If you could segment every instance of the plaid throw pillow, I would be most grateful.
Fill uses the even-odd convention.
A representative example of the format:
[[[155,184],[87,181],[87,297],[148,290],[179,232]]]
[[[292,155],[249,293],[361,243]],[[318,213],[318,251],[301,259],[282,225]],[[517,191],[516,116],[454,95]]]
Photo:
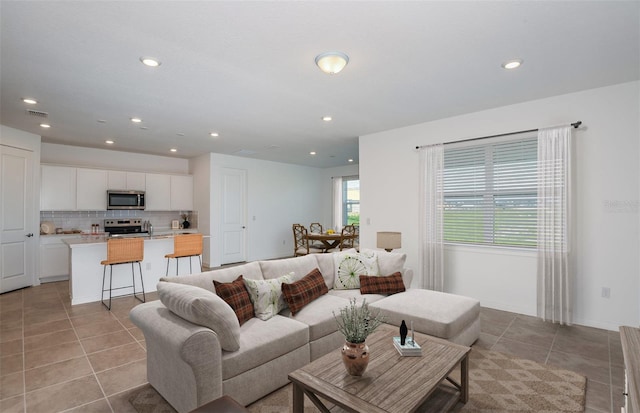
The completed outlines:
[[[217,281],[213,281],[217,295],[225,301],[234,311],[238,319],[240,325],[254,317],[254,309],[244,283],[242,274],[232,282],[228,283],[222,283]]]
[[[321,273],[317,267],[297,282],[291,283],[283,283],[281,287],[284,298],[290,309],[293,316],[306,305],[321,296],[328,293],[328,288],[325,283]]]
[[[363,294],[393,294],[406,291],[400,272],[396,272],[388,276],[373,276],[361,275],[359,276],[360,284],[360,292]]]

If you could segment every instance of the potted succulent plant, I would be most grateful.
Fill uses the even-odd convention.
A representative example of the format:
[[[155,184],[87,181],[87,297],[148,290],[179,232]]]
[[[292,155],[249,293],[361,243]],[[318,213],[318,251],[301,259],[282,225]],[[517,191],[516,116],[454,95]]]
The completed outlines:
[[[368,336],[379,326],[384,322],[384,318],[379,312],[372,313],[365,298],[359,307],[356,303],[356,299],[352,298],[349,305],[341,309],[339,316],[334,313],[334,317],[338,326],[338,330],[345,336],[345,343],[342,349],[342,358],[348,373],[355,376],[361,376],[366,369],[369,361],[369,350],[365,341]]]

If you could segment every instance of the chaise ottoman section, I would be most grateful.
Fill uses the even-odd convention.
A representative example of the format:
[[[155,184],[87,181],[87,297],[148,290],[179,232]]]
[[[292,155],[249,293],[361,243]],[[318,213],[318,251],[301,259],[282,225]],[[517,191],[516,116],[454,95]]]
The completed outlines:
[[[409,327],[411,320],[416,331],[451,341],[455,343],[469,346],[478,339],[480,332],[480,303],[477,299],[429,290],[417,289],[409,289],[402,293],[393,295],[368,305],[373,310],[379,310],[386,318],[386,323],[399,326],[403,318]]]

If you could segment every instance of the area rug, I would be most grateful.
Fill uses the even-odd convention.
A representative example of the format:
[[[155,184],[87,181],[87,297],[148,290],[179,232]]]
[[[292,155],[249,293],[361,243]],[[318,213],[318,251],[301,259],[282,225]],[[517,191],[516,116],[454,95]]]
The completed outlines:
[[[469,401],[465,404],[458,403],[452,411],[459,412],[503,413],[510,412],[583,412],[585,408],[586,378],[574,372],[492,351],[477,349],[473,349],[470,358],[470,370]],[[290,384],[275,391],[247,407],[251,413],[276,413],[291,412],[292,387]],[[133,395],[129,400],[138,413],[174,413],[175,411],[151,386],[146,386]],[[439,402],[450,396],[454,390],[451,386],[442,385],[434,395],[419,409],[420,413],[439,412]],[[305,397],[305,413],[318,412],[315,406]],[[331,411],[342,411],[337,408]]]

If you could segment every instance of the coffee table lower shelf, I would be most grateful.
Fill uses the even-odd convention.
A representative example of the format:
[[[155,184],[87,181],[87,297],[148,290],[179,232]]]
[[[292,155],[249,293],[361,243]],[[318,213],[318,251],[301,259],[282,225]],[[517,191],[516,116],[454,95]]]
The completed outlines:
[[[394,348],[391,339],[397,332],[397,327],[383,325],[366,340],[370,350],[370,364],[362,377],[349,376],[342,364],[340,349],[336,350],[289,374],[289,378],[293,385],[293,413],[302,413],[305,394],[320,411],[325,413],[339,411],[377,413],[406,413],[418,410],[422,412],[435,411],[441,412],[450,410],[459,402],[466,403],[468,399],[469,371],[468,357],[470,348],[420,334],[416,334],[416,341],[423,347],[423,355],[419,357],[401,357]],[[449,375],[460,366],[460,384],[452,379]],[[335,405],[329,409],[321,399],[326,400]]]

